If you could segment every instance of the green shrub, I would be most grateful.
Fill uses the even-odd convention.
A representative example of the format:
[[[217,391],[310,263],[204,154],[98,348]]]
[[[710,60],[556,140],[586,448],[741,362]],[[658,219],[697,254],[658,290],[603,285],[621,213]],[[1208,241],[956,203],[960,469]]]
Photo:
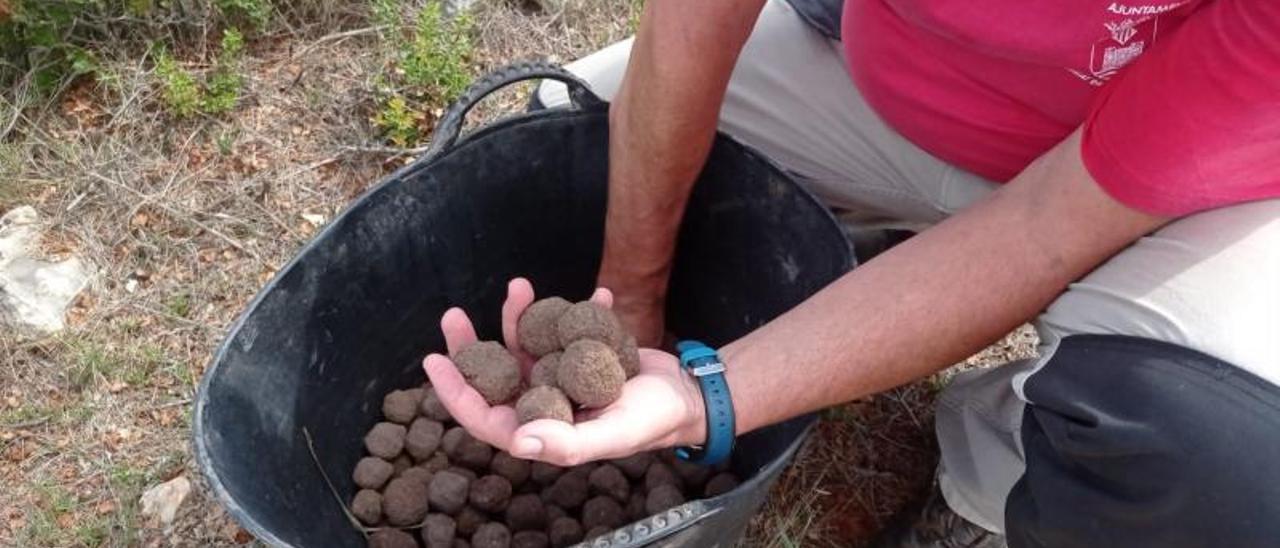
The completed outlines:
[[[233,20],[238,19],[250,23],[253,29],[260,29],[266,26],[270,19],[272,12],[272,7],[268,0],[215,0],[215,4],[220,14]]]
[[[421,127],[426,114],[419,110],[410,108],[404,97],[400,95],[394,95],[384,102],[383,106],[374,117],[374,122],[388,141],[398,146],[407,147],[417,142],[422,134]]]
[[[407,46],[401,66],[406,84],[415,91],[443,103],[451,101],[463,92],[472,77],[466,63],[473,48],[470,40],[471,20],[466,13],[445,20],[440,2],[434,2],[424,6],[418,15],[411,42]]]
[[[202,87],[192,72],[178,65],[175,59],[165,50],[161,49],[156,57],[156,73],[166,108],[177,117],[188,117],[200,112],[216,115],[231,111],[238,101],[243,79],[240,73],[240,60],[244,45],[243,36],[233,27],[224,32],[215,66]]]
[[[156,75],[159,80],[164,104],[173,114],[179,117],[187,117],[195,114],[199,111],[202,93],[193,75],[186,69],[178,65],[176,61],[167,51],[162,49],[156,56]]]

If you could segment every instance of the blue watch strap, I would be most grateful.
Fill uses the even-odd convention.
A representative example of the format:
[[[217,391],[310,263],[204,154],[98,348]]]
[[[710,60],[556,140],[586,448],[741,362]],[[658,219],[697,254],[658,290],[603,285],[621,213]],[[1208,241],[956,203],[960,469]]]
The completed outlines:
[[[677,349],[680,353],[680,365],[697,379],[704,398],[707,436],[706,443],[700,448],[682,447],[675,449],[678,458],[698,464],[709,465],[718,463],[729,457],[733,448],[736,430],[731,395],[724,374],[724,365],[715,350],[700,342],[690,340],[677,343]]]

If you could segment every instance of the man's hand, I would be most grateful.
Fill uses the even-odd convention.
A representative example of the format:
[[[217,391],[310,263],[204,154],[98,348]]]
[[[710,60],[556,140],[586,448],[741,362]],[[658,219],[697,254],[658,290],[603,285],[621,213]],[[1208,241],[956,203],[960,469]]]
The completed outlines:
[[[513,408],[507,405],[491,406],[465,380],[449,358],[433,353],[424,359],[424,368],[438,396],[456,420],[474,437],[521,458],[541,460],[564,467],[594,460],[625,457],[642,451],[676,445],[701,443],[705,438],[702,398],[698,387],[680,368],[675,356],[657,350],[640,349],[641,373],[625,383],[621,397],[606,408],[577,413],[575,425],[553,420],[537,420],[520,426]],[[527,280],[515,279],[508,285],[508,296],[502,310],[504,343],[520,360],[526,378],[533,359],[519,347],[516,325],[521,314],[535,300],[533,288]],[[471,322],[461,309],[453,308],[444,314],[441,325],[450,355],[476,341],[477,337]],[[591,300],[605,306],[612,306],[612,295],[607,289],[597,289]]]

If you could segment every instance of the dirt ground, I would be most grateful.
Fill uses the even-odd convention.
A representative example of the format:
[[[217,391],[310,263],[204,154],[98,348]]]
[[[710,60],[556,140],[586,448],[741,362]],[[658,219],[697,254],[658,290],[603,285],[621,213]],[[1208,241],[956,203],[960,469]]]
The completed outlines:
[[[69,312],[67,331],[41,339],[0,332],[0,546],[231,546],[256,542],[211,500],[194,467],[189,436],[192,398],[213,348],[245,303],[312,234],[373,182],[413,157],[380,149],[370,122],[374,107],[371,77],[380,62],[373,34],[356,27],[271,35],[250,41],[245,62],[246,90],[235,110],[225,116],[175,120],[160,109],[148,67],[124,63],[111,67],[120,80],[110,87],[83,81],[43,108],[28,109],[0,139],[0,213],[23,203],[37,207],[45,230],[43,253],[53,258],[76,254],[94,266],[94,280]],[[825,412],[810,442],[777,485],[744,544],[754,546],[844,546],[860,544],[929,482],[936,459],[932,438],[932,401],[945,376]],[[503,2],[482,2],[476,16],[476,53],[470,61],[477,74],[514,59],[545,58],[563,62],[628,35],[634,6],[630,0],[566,0],[559,10],[539,11]],[[196,484],[172,525],[163,527],[142,517],[138,498],[146,488],[182,475]],[[1030,354],[1035,337],[1026,328],[966,363],[985,366]],[[520,108],[522,97],[508,93],[488,108],[487,116]]]

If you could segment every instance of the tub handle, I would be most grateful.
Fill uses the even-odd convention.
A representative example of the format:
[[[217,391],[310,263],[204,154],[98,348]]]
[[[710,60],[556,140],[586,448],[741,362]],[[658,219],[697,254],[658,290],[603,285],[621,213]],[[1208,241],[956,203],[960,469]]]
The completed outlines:
[[[543,61],[528,61],[511,64],[498,69],[472,83],[447,109],[435,127],[431,144],[424,157],[431,158],[452,147],[458,139],[467,113],[484,98],[494,92],[518,82],[536,79],[548,79],[560,82],[567,86],[570,103],[579,109],[604,108],[607,103],[593,92],[585,82],[558,65]]]
[[[721,511],[721,507],[712,505],[702,500],[696,500],[630,524],[603,536],[587,540],[579,544],[574,548],[637,548],[653,544]]]

